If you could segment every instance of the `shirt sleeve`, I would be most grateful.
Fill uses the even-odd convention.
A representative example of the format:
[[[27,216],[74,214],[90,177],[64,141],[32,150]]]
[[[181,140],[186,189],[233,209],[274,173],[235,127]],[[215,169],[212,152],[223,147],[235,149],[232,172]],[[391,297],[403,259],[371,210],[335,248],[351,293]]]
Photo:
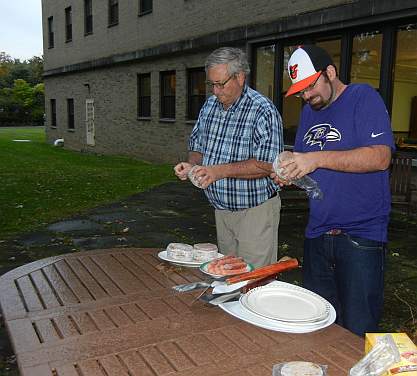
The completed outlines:
[[[281,116],[273,104],[257,117],[257,121],[254,133],[254,152],[256,160],[267,162],[273,162],[278,154],[283,151],[283,133]]]
[[[355,125],[355,129],[361,141],[361,146],[383,145],[387,145],[393,150],[395,149],[395,145],[389,115],[385,105],[379,93],[372,87],[368,85],[363,85],[356,104],[354,117]]]

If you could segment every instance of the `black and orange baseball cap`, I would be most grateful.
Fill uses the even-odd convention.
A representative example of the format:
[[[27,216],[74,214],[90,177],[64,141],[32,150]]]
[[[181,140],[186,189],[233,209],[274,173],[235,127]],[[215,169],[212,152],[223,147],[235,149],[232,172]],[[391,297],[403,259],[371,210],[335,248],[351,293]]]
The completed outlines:
[[[288,73],[292,83],[285,96],[287,97],[300,91],[306,88],[316,80],[325,69],[330,65],[334,65],[334,64],[329,54],[323,49],[314,45],[304,45],[298,47],[291,56],[288,62]]]

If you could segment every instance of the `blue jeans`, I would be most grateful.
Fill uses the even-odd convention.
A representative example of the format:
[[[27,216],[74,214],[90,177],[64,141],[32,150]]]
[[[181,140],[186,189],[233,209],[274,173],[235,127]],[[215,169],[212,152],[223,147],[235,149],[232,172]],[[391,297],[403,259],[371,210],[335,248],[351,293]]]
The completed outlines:
[[[303,283],[304,287],[319,294],[330,302],[335,308],[337,315],[336,323],[356,334],[362,336],[367,332],[373,332],[378,331],[378,324],[381,317],[383,305],[383,296],[385,249],[385,243],[352,236],[342,233],[338,235],[329,235],[325,234],[319,237],[305,240],[304,247],[303,276]]]

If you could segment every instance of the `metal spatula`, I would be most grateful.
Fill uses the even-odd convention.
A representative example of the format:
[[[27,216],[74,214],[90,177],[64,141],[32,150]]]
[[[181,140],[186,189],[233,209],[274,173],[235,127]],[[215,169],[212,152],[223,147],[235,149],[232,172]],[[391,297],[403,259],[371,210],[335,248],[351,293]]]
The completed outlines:
[[[239,298],[241,294],[240,290],[231,293],[225,294],[216,295],[210,294],[206,294],[202,295],[199,299],[205,302],[216,306],[222,303],[229,301],[233,299],[239,299]]]
[[[197,282],[192,283],[177,285],[172,287],[175,291],[180,292],[186,292],[191,291],[197,289],[207,288],[211,286],[211,282],[199,281]]]

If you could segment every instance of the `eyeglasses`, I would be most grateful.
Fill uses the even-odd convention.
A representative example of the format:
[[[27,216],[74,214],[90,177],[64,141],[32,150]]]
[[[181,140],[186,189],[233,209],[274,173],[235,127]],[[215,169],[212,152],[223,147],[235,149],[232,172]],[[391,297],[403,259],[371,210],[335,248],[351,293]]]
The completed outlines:
[[[304,89],[294,94],[295,97],[299,98],[301,97],[307,92],[314,89],[316,84],[323,73],[321,73],[313,83],[312,83]]]
[[[214,87],[218,89],[224,89],[225,85],[234,77],[235,77],[235,74],[230,75],[225,81],[221,82],[217,82],[205,81],[206,85],[212,90]]]

